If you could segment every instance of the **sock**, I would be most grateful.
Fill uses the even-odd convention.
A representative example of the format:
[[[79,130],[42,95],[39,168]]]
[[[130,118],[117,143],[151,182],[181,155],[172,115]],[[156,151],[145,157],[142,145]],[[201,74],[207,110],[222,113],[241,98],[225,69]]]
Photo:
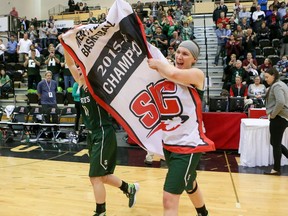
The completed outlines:
[[[196,208],[196,209],[198,216],[207,216],[208,214],[208,212],[204,204],[203,207],[199,208]]]
[[[96,213],[102,214],[100,213],[106,212],[106,203],[105,202],[101,204],[96,203]]]
[[[126,183],[126,182],[122,180],[122,185],[119,187],[120,189],[121,190],[125,193],[129,193],[128,190],[128,183]]]

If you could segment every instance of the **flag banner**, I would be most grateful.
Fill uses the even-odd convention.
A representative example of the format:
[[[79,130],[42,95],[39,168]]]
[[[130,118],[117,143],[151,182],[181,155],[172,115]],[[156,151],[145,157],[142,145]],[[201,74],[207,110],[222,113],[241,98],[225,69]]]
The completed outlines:
[[[61,43],[81,68],[84,74],[90,92],[97,103],[109,112],[125,130],[132,139],[143,148],[158,155],[163,156],[162,144],[165,133],[178,133],[174,130],[190,131],[186,129],[194,127],[189,125],[199,116],[196,128],[188,137],[195,136],[194,140],[187,153],[196,152],[209,151],[214,150],[214,146],[211,141],[206,138],[203,132],[201,109],[201,104],[196,106],[194,95],[196,96],[196,100],[200,99],[195,89],[179,85],[166,80],[148,66],[147,59],[151,57],[167,61],[160,51],[154,46],[147,44],[144,31],[141,22],[134,13],[129,3],[122,0],[116,0],[110,9],[105,22],[100,24],[91,24],[79,26],[66,32],[62,37]],[[180,91],[184,94],[185,101],[180,101],[183,99],[178,94]],[[185,107],[189,103],[194,105],[189,105]]]

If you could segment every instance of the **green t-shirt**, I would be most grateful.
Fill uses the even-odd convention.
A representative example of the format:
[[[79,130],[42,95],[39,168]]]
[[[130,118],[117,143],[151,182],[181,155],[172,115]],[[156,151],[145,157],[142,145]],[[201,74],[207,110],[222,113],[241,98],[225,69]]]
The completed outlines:
[[[47,70],[51,71],[54,74],[56,74],[60,72],[61,66],[61,65],[56,62],[55,58],[53,58],[49,60],[47,66]],[[60,60],[61,60],[59,55],[56,54],[55,57]],[[47,60],[49,57],[49,56],[45,59]]]
[[[28,61],[27,68],[27,72],[28,76],[31,75],[40,75],[40,66],[37,65],[31,57],[30,57]],[[41,58],[37,57],[35,57],[36,61],[41,62]]]

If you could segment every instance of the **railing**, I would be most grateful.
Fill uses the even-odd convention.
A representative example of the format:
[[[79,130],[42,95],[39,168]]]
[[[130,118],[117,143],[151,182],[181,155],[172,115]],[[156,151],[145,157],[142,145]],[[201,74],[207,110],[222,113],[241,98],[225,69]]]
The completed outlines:
[[[53,16],[64,12],[66,11],[67,8],[68,10],[68,6],[64,6],[59,4],[50,9],[48,11],[49,16]]]

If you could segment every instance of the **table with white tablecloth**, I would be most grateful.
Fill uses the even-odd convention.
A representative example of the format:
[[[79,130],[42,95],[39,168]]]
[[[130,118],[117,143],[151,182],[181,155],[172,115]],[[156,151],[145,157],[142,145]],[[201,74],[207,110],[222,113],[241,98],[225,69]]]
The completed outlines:
[[[238,151],[240,155],[240,165],[249,167],[262,166],[266,166],[270,165],[274,163],[272,146],[270,144],[269,120],[265,119],[249,119],[243,118],[245,119],[241,119],[240,134],[239,150]],[[286,128],[283,136],[282,143],[284,145],[288,148],[288,132]],[[288,165],[288,159],[282,154],[281,165]]]

